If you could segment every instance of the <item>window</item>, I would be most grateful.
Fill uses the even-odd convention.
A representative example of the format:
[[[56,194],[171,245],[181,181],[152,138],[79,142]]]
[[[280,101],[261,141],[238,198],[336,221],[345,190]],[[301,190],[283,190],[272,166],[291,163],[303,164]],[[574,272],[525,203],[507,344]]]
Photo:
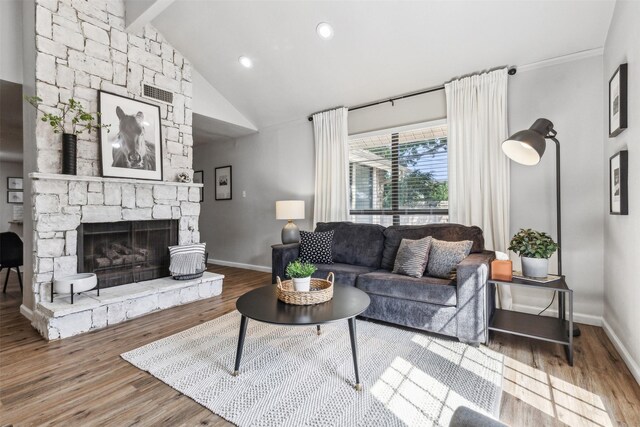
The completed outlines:
[[[448,222],[448,199],[447,132],[446,124],[434,123],[431,126],[427,125],[351,136],[349,142],[350,214],[352,222],[365,223],[377,223],[385,226]]]

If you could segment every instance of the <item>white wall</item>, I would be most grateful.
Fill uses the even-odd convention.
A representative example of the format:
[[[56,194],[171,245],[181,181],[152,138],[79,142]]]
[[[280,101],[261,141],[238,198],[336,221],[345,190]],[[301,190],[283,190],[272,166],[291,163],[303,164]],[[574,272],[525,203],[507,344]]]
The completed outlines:
[[[259,133],[236,139],[196,145],[194,149],[194,170],[204,170],[205,200],[203,204],[200,219],[201,240],[208,243],[209,258],[224,261],[264,267],[270,271],[271,261],[271,245],[280,243],[280,231],[286,222],[275,220],[275,201],[292,199],[305,200],[306,220],[296,220],[301,230],[310,230],[313,208],[314,168],[314,148],[312,126],[305,118],[295,121],[262,129]],[[232,201],[214,201],[214,167],[232,165]],[[241,196],[244,190],[247,197]]]
[[[194,69],[192,69],[193,89],[193,109],[195,113],[212,118],[255,131],[258,128],[245,117],[216,89],[199,73]]]
[[[553,121],[561,148],[563,270],[570,288],[574,289],[574,310],[578,321],[599,324],[603,309],[603,197],[603,174],[601,154],[602,117],[602,57],[597,56],[519,73],[509,81],[509,129],[511,133],[528,127],[538,118],[543,117]],[[547,232],[556,238],[555,167],[555,144],[550,140],[541,162],[538,166],[528,167],[511,162],[511,236],[521,228],[531,228]],[[551,294],[514,289],[514,304],[542,309],[550,302]],[[555,272],[556,256],[550,261],[550,269]]]
[[[409,124],[420,123],[445,118],[446,116],[446,99],[444,89],[430,93],[401,100],[395,101],[393,106],[390,102],[359,110],[349,112],[349,134],[357,134],[373,130],[386,129]]]
[[[22,83],[23,79],[22,56],[22,0],[4,0],[0,2],[0,54],[2,58],[0,61],[0,79],[10,81],[16,83]]]
[[[7,177],[23,177],[23,166],[22,162],[12,162],[0,161],[0,187],[3,191],[0,191],[0,232],[13,231],[22,237],[22,226],[15,224],[10,224],[9,221],[13,219],[13,207],[18,205],[7,203]]]
[[[36,91],[35,75],[36,65],[35,24],[35,0],[24,0],[23,5],[22,23],[23,49],[22,63],[23,75],[23,93],[29,96],[35,95]],[[29,285],[32,281],[33,275],[33,232],[33,224],[31,198],[25,200],[24,206],[23,241],[24,245],[23,252],[24,256],[23,283],[24,283],[23,306],[30,310],[34,307],[34,296]],[[35,138],[27,138],[27,143],[23,144],[24,155],[23,166],[23,176],[27,178],[29,173],[37,171],[37,156]],[[37,123],[35,109],[31,108],[23,108],[23,135],[35,135]],[[24,194],[31,194],[31,180],[24,179]]]
[[[600,103],[606,106],[608,102],[608,81],[620,64],[628,62],[628,128],[614,138],[608,138],[608,111],[603,111],[601,122],[603,126],[603,154],[600,159],[601,166],[606,172],[602,178],[604,199],[607,203],[601,208],[604,215],[604,292],[604,312],[605,328],[640,384],[640,311],[638,307],[640,303],[640,280],[637,267],[640,259],[640,151],[640,45],[640,2],[618,0],[615,9],[605,46],[604,57],[604,75],[601,81],[604,89]],[[629,216],[608,215],[609,184],[608,180],[609,158],[619,151],[627,149],[629,153]]]

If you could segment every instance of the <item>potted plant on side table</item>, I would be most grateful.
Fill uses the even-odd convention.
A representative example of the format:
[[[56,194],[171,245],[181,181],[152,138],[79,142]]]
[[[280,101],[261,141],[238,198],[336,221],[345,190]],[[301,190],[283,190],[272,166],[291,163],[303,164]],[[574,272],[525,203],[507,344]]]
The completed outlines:
[[[36,96],[25,96],[25,100],[37,110],[42,113],[41,121],[48,122],[53,129],[54,134],[62,133],[62,174],[75,175],[76,171],[77,145],[77,136],[85,131],[89,134],[93,131],[102,127],[108,130],[109,125],[102,125],[96,122],[101,113],[93,114],[85,111],[81,103],[72,98],[67,101],[60,110],[60,114],[52,114],[50,108],[44,109],[41,105],[42,99]]]
[[[314,264],[297,260],[295,260],[287,265],[286,272],[287,276],[292,279],[295,291],[302,292],[308,292],[310,289],[311,276],[317,269]]]
[[[548,234],[530,229],[521,229],[512,238],[508,249],[521,256],[522,274],[527,277],[538,278],[547,277],[548,273],[548,260],[559,247]]]

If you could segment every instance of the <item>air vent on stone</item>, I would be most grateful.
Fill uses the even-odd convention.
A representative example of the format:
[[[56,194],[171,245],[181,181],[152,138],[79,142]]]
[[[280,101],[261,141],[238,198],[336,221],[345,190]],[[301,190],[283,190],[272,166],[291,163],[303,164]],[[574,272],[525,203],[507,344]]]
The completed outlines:
[[[143,88],[143,93],[144,97],[145,97],[166,103],[172,104],[173,100],[173,93],[144,83]]]

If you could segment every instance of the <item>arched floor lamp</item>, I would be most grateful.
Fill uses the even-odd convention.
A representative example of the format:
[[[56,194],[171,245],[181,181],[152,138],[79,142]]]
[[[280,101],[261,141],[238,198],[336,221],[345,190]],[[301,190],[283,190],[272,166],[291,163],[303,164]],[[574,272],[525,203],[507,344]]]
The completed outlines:
[[[557,255],[557,263],[558,275],[562,276],[562,254],[561,231],[561,196],[560,153],[560,143],[556,137],[557,133],[553,127],[553,123],[547,119],[543,118],[538,118],[529,129],[518,131],[502,143],[502,151],[512,160],[525,166],[533,166],[539,163],[545,151],[547,139],[554,140],[556,148],[556,188],[557,242],[558,246]],[[565,312],[565,304],[563,296],[559,296],[559,314]],[[574,326],[573,336],[580,336],[580,331],[578,327]]]

